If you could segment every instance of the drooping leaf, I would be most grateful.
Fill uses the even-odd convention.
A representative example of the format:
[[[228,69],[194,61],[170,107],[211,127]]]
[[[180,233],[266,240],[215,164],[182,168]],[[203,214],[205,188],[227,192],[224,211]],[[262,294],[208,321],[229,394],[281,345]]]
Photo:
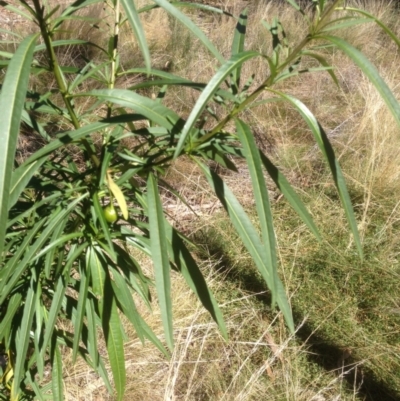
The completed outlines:
[[[121,0],[121,3],[124,9],[130,24],[134,32],[140,48],[144,59],[147,71],[149,74],[151,67],[151,62],[149,49],[147,43],[146,38],[142,24],[140,18],[136,9],[135,2],[127,0]]]
[[[313,219],[307,210],[304,204],[298,196],[286,178],[279,170],[269,159],[267,156],[260,151],[261,160],[265,168],[270,176],[289,203],[299,216],[304,222],[319,241],[321,241],[321,237],[317,228],[314,223]]]
[[[167,0],[152,0],[157,4],[169,13],[170,13],[172,17],[177,19],[191,31],[205,46],[215,57],[221,64],[225,62],[224,58],[204,33],[200,29],[197,25],[192,22],[189,18],[175,7]]]
[[[133,109],[150,120],[166,128],[171,129],[173,128],[173,123],[177,123],[179,121],[179,117],[176,113],[164,106],[148,98],[127,90],[119,89],[102,89],[98,90],[95,90],[81,94],[79,96],[86,96],[91,95],[108,102],[110,102]]]
[[[150,244],[155,275],[155,279],[157,292],[161,314],[167,345],[172,350],[173,346],[172,310],[171,297],[170,268],[166,239],[165,224],[165,219],[158,191],[157,183],[153,174],[149,174],[147,185],[148,213],[149,219],[150,238],[151,242]]]
[[[103,322],[104,332],[109,360],[114,379],[114,383],[117,393],[117,400],[121,401],[125,392],[126,380],[125,359],[122,332],[122,324],[119,317],[115,298],[110,291],[102,302],[102,319],[108,320]],[[107,318],[105,318],[105,314],[108,314]]]
[[[291,103],[298,111],[308,125],[312,132],[317,143],[329,166],[342,203],[349,224],[357,247],[358,252],[361,258],[363,257],[362,247],[357,225],[351,201],[339,163],[335,156],[334,151],[324,130],[310,110],[298,99],[284,93],[274,90],[270,90]]]
[[[275,295],[277,291],[277,282],[278,278],[277,273],[276,245],[275,236],[268,192],[262,170],[260,155],[252,133],[248,125],[238,118],[235,121],[238,135],[243,147],[244,153],[250,173],[258,217],[261,227],[262,241],[264,246],[266,259],[265,264],[268,270],[268,274],[271,278],[272,305],[274,306],[275,302]]]
[[[397,123],[400,127],[400,104],[386,83],[382,78],[376,68],[363,53],[351,45],[343,39],[335,36],[323,35],[319,35],[315,38],[327,40],[332,43],[345,53],[362,71],[368,78],[380,94],[382,98],[391,112]]]
[[[380,26],[389,37],[396,43],[399,48],[400,46],[400,38],[386,25],[378,18],[364,10],[353,7],[350,7],[346,5],[347,6],[343,9],[349,12],[356,12],[367,17],[367,19],[373,20],[376,24]]]
[[[175,229],[167,222],[165,224],[170,257],[174,262],[177,268],[182,274],[190,288],[197,296],[202,303],[202,304],[209,312],[218,326],[221,333],[226,340],[228,336],[226,326],[220,309],[216,301],[212,292],[208,286],[199,267],[183,241]]]
[[[220,177],[201,162],[197,161],[212,188],[230,217],[231,221],[243,243],[249,252],[259,271],[271,291],[273,288],[272,279],[269,273],[269,268],[265,265],[266,255],[264,247],[255,228],[241,205],[229,188]],[[275,295],[277,303],[285,318],[285,320],[291,332],[294,332],[294,324],[291,309],[284,291],[278,291]],[[278,276],[277,289],[279,290],[279,285],[280,281]]]

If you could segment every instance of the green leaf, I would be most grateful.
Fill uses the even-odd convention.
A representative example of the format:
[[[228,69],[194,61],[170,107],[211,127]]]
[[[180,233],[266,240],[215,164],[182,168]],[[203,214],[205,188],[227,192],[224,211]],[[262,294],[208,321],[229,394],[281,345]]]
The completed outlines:
[[[170,122],[172,121],[174,124],[178,122],[180,118],[176,113],[164,106],[148,98],[128,90],[118,89],[105,89],[101,90],[95,90],[81,94],[80,96],[94,96],[105,101],[114,103],[124,107],[130,108],[141,114],[150,120],[168,129],[172,129],[174,125]]]
[[[81,236],[85,235],[81,232],[76,232],[78,233],[72,233],[56,238],[53,240],[37,254],[32,258],[32,262],[38,259],[50,251],[70,241],[71,239],[83,237]]]
[[[4,338],[9,332],[11,327],[12,321],[17,311],[21,306],[22,295],[20,293],[16,293],[12,295],[7,304],[7,310],[5,315],[3,315],[0,324],[0,342],[2,343]]]
[[[208,103],[228,75],[242,65],[246,61],[252,58],[259,56],[259,52],[247,51],[235,55],[223,65],[220,68],[210,81],[198,99],[189,116],[184,126],[178,143],[174,153],[174,158],[176,158],[180,153],[185,144],[186,139],[189,133],[193,128],[200,115],[206,107]]]
[[[322,30],[324,33],[329,31],[338,30],[370,22],[373,22],[373,19],[369,18],[365,18],[361,19],[362,18],[355,19],[352,17],[345,17],[333,21],[325,25]],[[339,21],[343,21],[344,22],[339,22]]]
[[[329,64],[324,57],[316,53],[305,50],[301,52],[301,55],[305,55],[313,58],[317,60],[322,66],[326,68],[326,70],[329,74],[334,82],[339,88],[339,83],[337,78],[334,72]]]
[[[299,100],[289,95],[274,90],[268,89],[272,92],[277,94],[292,104],[298,111],[308,125],[312,132],[320,149],[329,165],[340,198],[357,247],[358,253],[362,259],[363,255],[361,242],[358,231],[357,222],[356,222],[353,209],[342,172],[338,161],[335,156],[334,151],[325,132],[315,117],[307,107]]]
[[[148,285],[149,280],[143,273],[139,263],[124,249],[116,244],[115,249],[117,256],[117,260],[116,264],[123,273],[125,277],[129,282],[134,291],[139,295],[148,307],[150,309],[151,309],[149,288]]]
[[[119,317],[114,296],[110,296],[103,300],[103,308],[109,309],[109,315],[108,322],[103,322],[103,324],[109,324],[105,331],[105,338],[111,369],[113,374],[114,382],[117,393],[117,401],[122,401],[125,390],[126,380],[125,359],[122,332],[122,324]],[[103,317],[105,312],[103,309]]]
[[[294,190],[286,178],[261,150],[260,151],[261,160],[265,168],[272,179],[276,185],[292,207],[314,235],[315,235],[318,240],[321,241],[321,237],[317,228],[315,225],[313,220],[303,203]]]
[[[125,0],[121,0],[121,3],[126,13],[127,17],[134,32],[143,56],[145,63],[148,74],[151,68],[151,62],[150,55],[144,31],[137,11],[135,5],[134,1]]]
[[[0,256],[3,250],[8,210],[11,178],[14,164],[16,147],[22,112],[29,80],[30,67],[33,57],[33,50],[39,34],[29,36],[23,40],[9,64],[0,95],[0,108],[1,112],[0,127],[0,234]]]
[[[107,267],[104,258],[100,257],[93,246],[89,246],[87,250],[86,255],[86,266],[90,268],[90,272],[92,285],[92,290],[94,295],[100,299],[104,298],[104,289],[105,275],[105,271]]]
[[[244,46],[247,24],[247,16],[248,10],[246,7],[242,12],[236,26],[231,51],[231,56],[244,52]],[[232,71],[232,80],[234,87],[234,94],[238,92],[239,87],[240,83],[241,71],[241,65],[238,68]]]
[[[84,45],[93,45],[97,47],[99,47],[90,42],[84,40],[76,39],[69,39],[67,40],[62,40],[52,41],[52,46],[55,47],[63,46]],[[46,46],[43,42],[43,44],[40,44],[35,47],[34,52],[36,52],[46,50]]]
[[[69,204],[68,207],[62,210],[59,208],[55,210],[51,216],[49,216],[46,222],[48,223],[46,227],[33,244],[29,248],[25,249],[26,251],[24,258],[21,260],[13,258],[11,263],[6,265],[8,269],[12,269],[12,275],[7,282],[4,278],[0,283],[0,305],[12,290],[27,266],[31,262],[33,257],[39,249],[41,249],[52,233],[55,227],[59,224],[62,219],[66,218],[69,214],[80,201],[85,198],[89,194],[84,194]]]
[[[193,8],[212,12],[232,16],[231,14],[218,8],[210,6],[210,5],[195,3],[181,2],[169,2],[173,5],[177,7],[188,8]],[[138,13],[146,12],[160,7],[159,5],[155,4],[151,4],[143,7],[138,10]]]
[[[8,201],[8,211],[16,203],[21,193],[26,187],[29,182],[40,166],[46,161],[47,157],[43,157],[28,165],[21,166],[13,172],[12,177],[10,188],[10,195]]]
[[[238,135],[243,147],[244,153],[250,173],[258,217],[261,227],[262,241],[264,246],[266,259],[264,265],[268,270],[268,274],[271,278],[270,288],[272,295],[272,306],[275,306],[275,295],[277,291],[277,282],[278,278],[277,273],[276,244],[268,191],[263,174],[259,151],[255,143],[252,132],[246,123],[237,118],[235,121]]]
[[[75,363],[78,352],[79,343],[82,331],[85,314],[89,284],[90,280],[90,269],[88,264],[79,263],[80,283],[79,288],[78,303],[74,323],[74,328],[73,353],[72,358],[74,363]],[[90,252],[89,247],[87,252]]]
[[[51,305],[46,324],[46,327],[43,342],[41,345],[41,352],[39,358],[44,360],[47,347],[52,337],[55,326],[59,317],[59,313],[64,299],[64,295],[68,284],[61,275],[58,279],[57,286],[53,296],[51,300]]]
[[[16,350],[13,385],[12,388],[11,399],[18,399],[18,396],[21,390],[20,386],[25,374],[25,361],[29,344],[31,343],[30,334],[35,311],[35,306],[36,282],[34,276],[32,276],[30,286],[27,292],[23,312],[19,329],[16,336]]]
[[[170,3],[166,0],[154,0],[155,4],[156,3],[184,25],[194,34],[197,39],[199,39],[222,65],[225,61],[224,57],[220,53],[207,37],[200,29],[197,25],[192,22],[189,18]]]
[[[30,243],[39,231],[43,225],[47,220],[45,219],[41,219],[43,220],[34,225],[34,227],[25,233],[25,237],[23,241],[16,249],[12,257],[7,262],[0,270],[0,279],[1,277],[0,286],[0,294],[1,294],[6,283],[8,279],[11,274],[15,273],[15,266],[20,263],[20,259],[24,253],[29,249]],[[0,303],[4,301],[3,299]]]
[[[101,130],[110,126],[110,123],[100,122],[89,124],[78,129],[65,132],[59,139],[54,140],[36,152],[31,156],[17,169],[16,168],[15,174],[21,169],[25,169],[28,165],[40,159],[44,156],[46,156],[50,154],[61,147],[65,146],[65,145],[83,138],[93,133]],[[23,175],[23,171],[17,174]]]
[[[388,107],[395,119],[398,125],[400,126],[400,105],[396,98],[385,82],[381,77],[378,71],[370,61],[366,57],[364,54],[339,37],[324,35],[317,35],[314,39],[323,39],[332,43],[345,53],[363,72],[375,87]]]
[[[102,361],[99,355],[97,341],[97,331],[96,320],[97,316],[95,310],[95,299],[88,296],[86,306],[86,312],[88,324],[88,336],[86,344],[85,344],[91,358],[93,364],[96,369],[102,366]],[[103,377],[105,383],[110,382],[106,371]]]
[[[92,200],[94,208],[95,214],[100,223],[104,236],[107,242],[109,247],[110,255],[114,261],[117,258],[113,249],[113,244],[111,236],[110,228],[104,214],[104,212],[100,204],[99,198],[97,192],[95,192],[92,197]]]
[[[112,283],[115,296],[118,302],[121,306],[124,313],[132,323],[142,343],[144,342],[144,334],[142,330],[141,323],[139,320],[139,314],[135,305],[130,288],[127,282],[117,269],[110,265],[113,279]]]
[[[104,1],[102,0],[77,0],[71,4],[62,12],[61,17],[72,15],[73,13],[82,8],[84,8],[94,4],[101,3]]]
[[[52,396],[54,401],[64,401],[63,388],[62,360],[61,353],[59,347],[55,339],[53,347],[51,364],[52,366]]]
[[[115,296],[120,304],[124,313],[133,325],[139,337],[143,344],[145,336],[168,358],[169,354],[155,334],[142,318],[139,313],[134,302],[131,292],[125,280],[118,270],[113,268],[112,273],[115,283],[111,283],[113,284]]]
[[[266,254],[263,246],[255,228],[239,202],[229,188],[219,176],[198,160],[196,160],[198,164],[204,173],[209,183],[227,212],[240,238],[252,257],[259,271],[267,284],[269,289],[272,289],[272,279],[269,273],[269,269],[265,266]],[[291,332],[294,332],[294,324],[291,309],[284,290],[280,290],[282,286],[278,277],[277,287],[278,291],[275,295],[278,305],[284,316],[287,324]]]
[[[168,250],[166,240],[165,223],[165,219],[158,191],[157,183],[155,177],[150,173],[148,178],[147,185],[148,211],[152,258],[154,267],[156,287],[164,330],[168,347],[173,350],[173,337],[172,314],[171,295],[170,272],[170,266],[168,256]]]
[[[8,2],[2,1],[1,6],[10,11],[11,11],[16,14],[22,16],[24,20],[25,19],[29,21],[34,22],[33,15],[34,17],[34,12],[30,6],[28,5],[26,1],[24,2],[18,2],[31,12],[31,15],[24,12],[19,8],[7,3]]]
[[[173,260],[177,268],[181,273],[192,291],[197,295],[203,306],[207,309],[218,326],[221,333],[226,340],[228,335],[225,323],[220,309],[216,301],[212,292],[209,288],[199,267],[176,230],[167,222],[165,225],[168,244],[168,248],[171,260]]]
[[[356,12],[367,17],[367,18],[372,20],[381,27],[388,36],[396,43],[399,48],[400,46],[400,38],[386,25],[376,17],[373,15],[364,10],[363,10],[356,8],[346,6],[343,10],[350,12]]]

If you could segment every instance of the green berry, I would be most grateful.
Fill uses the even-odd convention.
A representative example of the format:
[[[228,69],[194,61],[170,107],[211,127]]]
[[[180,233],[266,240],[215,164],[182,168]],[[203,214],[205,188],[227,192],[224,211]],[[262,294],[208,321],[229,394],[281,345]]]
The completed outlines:
[[[104,216],[107,222],[109,223],[113,223],[117,221],[118,217],[117,213],[113,205],[111,204],[104,209]]]

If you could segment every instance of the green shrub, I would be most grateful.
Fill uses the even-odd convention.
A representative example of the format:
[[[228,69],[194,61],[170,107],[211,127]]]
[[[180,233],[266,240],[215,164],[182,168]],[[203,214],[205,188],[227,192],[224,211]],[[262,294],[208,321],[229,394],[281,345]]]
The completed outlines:
[[[48,1],[32,0],[32,5],[25,1],[18,1],[20,8],[2,2],[3,7],[34,23],[39,31],[21,40],[14,54],[2,51],[0,65],[6,72],[0,95],[0,201],[0,342],[8,358],[2,373],[3,399],[39,398],[63,399],[61,346],[71,348],[74,361],[79,354],[104,380],[108,388],[112,391],[103,360],[98,351],[98,328],[103,332],[118,399],[122,399],[125,387],[124,336],[120,315],[124,315],[132,324],[141,340],[150,339],[166,356],[174,347],[170,289],[171,269],[180,273],[219,326],[221,333],[227,335],[221,312],[195,260],[187,248],[187,239],[166,218],[160,196],[159,182],[180,197],[162,178],[169,165],[179,157],[187,157],[198,165],[229,216],[234,227],[270,290],[273,307],[276,303],[284,315],[289,330],[294,332],[294,324],[284,288],[278,276],[273,223],[264,174],[265,170],[294,209],[319,239],[319,234],[306,208],[283,175],[257,146],[251,127],[244,119],[245,111],[263,104],[280,101],[288,102],[308,125],[329,167],[360,255],[362,250],[351,203],[338,162],[325,132],[310,110],[298,99],[277,89],[277,84],[300,74],[325,70],[337,84],[337,77],[321,52],[328,47],[338,47],[359,67],[376,87],[400,125],[400,106],[390,90],[368,59],[340,36],[341,29],[375,21],[398,46],[400,41],[383,23],[362,10],[340,7],[342,1],[314,1],[313,13],[304,12],[293,0],[288,0],[301,14],[309,26],[308,32],[297,43],[289,44],[283,25],[276,19],[269,23],[264,20],[265,38],[272,37],[272,49],[269,55],[245,49],[247,9],[238,18],[231,51],[227,60],[204,34],[182,11],[186,7],[221,13],[218,9],[203,5],[155,0],[149,5],[137,10],[132,0],[114,0],[104,3],[108,14],[104,25],[110,29],[104,41],[90,42],[65,35],[65,26],[73,21],[85,22],[92,29],[99,29],[99,22],[80,13],[87,7],[103,4],[100,0],[82,0],[52,8]],[[151,57],[139,15],[160,7],[190,30],[193,37],[212,54],[219,68],[208,83],[195,82],[152,67]],[[250,172],[259,223],[259,231],[221,177],[210,167],[211,163],[235,171],[237,159],[245,159]],[[137,252],[142,253],[153,261],[155,287],[165,333],[166,349],[137,311],[137,302],[144,302],[150,309],[152,280],[144,274]],[[135,35],[144,67],[125,69],[119,54],[120,30],[128,25]],[[199,92],[196,102],[186,118],[162,103],[167,92],[177,86]],[[15,159],[21,124],[46,143],[28,157]],[[242,75],[242,64],[259,57],[268,66],[269,74],[260,85],[253,85],[254,76],[245,81]],[[154,87],[159,88],[154,99],[141,94]],[[70,322],[71,331],[61,329],[59,321]],[[50,366],[51,382],[43,379]],[[128,78],[134,78],[136,83],[127,87]],[[319,64],[308,68],[310,59]],[[7,35],[20,37],[12,32],[3,32]],[[5,39],[2,47],[9,49]]]

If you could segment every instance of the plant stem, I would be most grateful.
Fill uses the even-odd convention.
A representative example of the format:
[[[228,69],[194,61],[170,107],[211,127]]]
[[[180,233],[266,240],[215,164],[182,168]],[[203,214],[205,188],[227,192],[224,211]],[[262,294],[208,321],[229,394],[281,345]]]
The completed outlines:
[[[283,63],[276,68],[276,72],[268,77],[256,90],[241,103],[237,106],[227,115],[207,134],[201,137],[195,144],[196,147],[201,144],[207,141],[220,132],[223,127],[234,117],[241,112],[261,94],[264,90],[272,85],[275,77],[298,58],[300,53],[307,44],[316,36],[318,32],[322,30],[331,14],[335,11],[336,7],[344,0],[335,0],[325,11],[321,17],[315,28],[315,32],[310,33],[296,46]]]
[[[113,46],[111,55],[111,66],[110,79],[108,85],[108,89],[114,89],[117,75],[117,66],[118,46],[120,23],[121,14],[120,13],[120,0],[115,0],[114,12],[115,16],[114,24],[113,37]],[[109,103],[107,113],[107,118],[111,118],[112,107]]]
[[[56,82],[73,125],[76,130],[80,127],[79,120],[75,112],[74,107],[69,96],[68,89],[52,44],[51,33],[48,29],[48,25],[44,16],[45,7],[41,5],[39,0],[33,0],[35,8],[37,21],[40,28],[42,37],[44,41],[48,55],[49,66],[54,75]],[[100,162],[89,143],[86,139],[81,139],[82,142],[90,158],[96,167],[99,167]]]

